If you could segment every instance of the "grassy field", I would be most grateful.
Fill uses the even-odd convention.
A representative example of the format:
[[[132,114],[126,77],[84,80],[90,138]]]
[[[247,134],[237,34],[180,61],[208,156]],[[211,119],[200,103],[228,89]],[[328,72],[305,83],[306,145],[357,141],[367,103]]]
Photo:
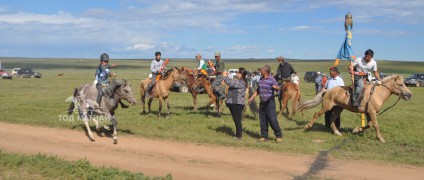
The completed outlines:
[[[162,178],[158,177],[154,178],[146,176],[141,173],[132,173],[128,171],[125,171],[110,167],[93,167],[87,160],[67,161],[56,157],[52,157],[40,154],[36,155],[25,155],[6,153],[0,150],[0,179],[137,179],[141,180],[156,179],[173,179],[170,175]]]
[[[159,119],[155,116],[143,116],[139,114],[141,108],[140,104],[125,110],[119,109],[116,116],[119,123],[118,136],[129,135],[198,143],[263,149],[280,152],[316,154],[322,151],[329,151],[333,157],[345,159],[358,159],[408,164],[424,166],[424,137],[422,112],[424,93],[424,88],[410,87],[413,94],[412,100],[408,102],[402,101],[392,109],[378,117],[382,134],[387,141],[384,145],[375,139],[374,129],[370,129],[361,135],[354,135],[350,133],[353,128],[360,125],[360,120],[356,114],[348,112],[342,113],[342,137],[334,136],[330,129],[324,128],[322,116],[310,131],[306,132],[302,129],[318,108],[306,112],[304,117],[298,114],[291,121],[284,117],[279,118],[280,125],[283,129],[284,143],[278,145],[272,141],[268,143],[257,143],[256,140],[260,134],[259,122],[249,114],[243,122],[243,141],[236,141],[232,138],[235,128],[228,109],[224,107],[224,116],[220,118],[213,116],[205,117],[205,106],[208,100],[207,95],[202,95],[198,98],[200,110],[196,112],[192,111],[192,99],[190,94],[173,92],[170,97],[171,107],[171,117],[167,119]],[[26,79],[0,80],[0,121],[74,129],[83,132],[84,127],[81,122],[73,121],[60,121],[59,116],[65,115],[68,105],[64,101],[68,96],[72,95],[73,89],[85,83],[92,83],[98,60],[64,59],[11,59],[3,58],[2,63],[3,67],[10,70],[15,67],[32,67],[44,74],[42,79]],[[145,60],[114,60],[110,63],[118,64],[117,72],[120,78],[125,78],[131,81],[134,93],[139,101],[140,96],[138,87],[148,72],[149,62]],[[411,73],[423,71],[424,63],[420,62],[401,62],[379,61],[379,70],[387,74],[398,73],[408,77]],[[293,61],[291,63],[299,74],[301,79],[306,71],[318,71],[327,72],[328,67],[332,66],[332,61]],[[226,68],[237,68],[241,66],[253,70],[265,64],[273,66],[275,71],[276,61],[243,60],[226,62]],[[314,95],[314,83],[301,83],[302,99],[311,99]],[[194,68],[197,63],[193,60],[171,60],[169,67],[182,65]],[[346,84],[350,85],[346,68],[348,63],[344,60],[339,66]],[[388,107],[396,101],[397,97],[392,97],[383,107]],[[152,106],[155,113],[158,107],[156,99]],[[59,73],[64,73],[63,77],[56,76]]]

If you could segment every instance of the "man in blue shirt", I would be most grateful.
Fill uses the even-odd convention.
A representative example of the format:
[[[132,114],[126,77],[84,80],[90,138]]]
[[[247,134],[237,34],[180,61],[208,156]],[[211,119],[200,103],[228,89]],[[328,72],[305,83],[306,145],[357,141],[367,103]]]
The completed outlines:
[[[323,88],[323,90],[329,90],[335,87],[340,86],[344,86],[344,82],[342,78],[339,76],[340,72],[338,71],[337,67],[334,67],[330,68],[330,78],[328,78],[327,82],[326,87]],[[330,127],[331,123],[331,117],[333,114],[333,110],[332,110],[325,112],[325,125],[326,127]],[[338,117],[335,121],[336,128],[339,129],[340,127],[340,117]]]

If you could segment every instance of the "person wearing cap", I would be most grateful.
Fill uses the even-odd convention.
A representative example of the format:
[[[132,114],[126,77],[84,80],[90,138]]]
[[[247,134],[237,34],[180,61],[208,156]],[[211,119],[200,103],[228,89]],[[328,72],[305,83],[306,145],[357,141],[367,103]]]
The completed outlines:
[[[207,68],[207,66],[205,62],[202,58],[201,54],[196,54],[195,58],[197,58],[195,59],[199,62],[198,65],[197,71],[200,77],[200,75],[204,75],[206,76],[208,75],[206,70]]]
[[[275,99],[274,95],[275,91],[279,91],[281,89],[274,77],[270,76],[270,66],[266,65],[261,68],[262,79],[259,82],[259,86],[257,90],[249,99],[249,105],[258,94],[260,98],[260,105],[259,114],[260,124],[261,138],[257,141],[262,142],[268,141],[268,126],[270,125],[273,130],[276,137],[276,142],[281,144],[282,140],[282,131],[279,125],[277,118],[276,110]]]
[[[218,52],[216,52],[215,55],[215,67],[216,73],[215,71],[216,77],[213,83],[212,84],[213,89],[216,94],[217,94],[218,98],[219,99],[221,100],[225,98],[225,95],[220,87],[221,84],[223,80],[222,75],[222,74],[225,70],[225,66],[224,62],[222,62],[220,53]]]
[[[150,69],[152,73],[152,76],[151,81],[146,92],[146,96],[148,96],[153,88],[156,82],[156,78],[161,72],[161,67],[163,66],[164,62],[161,58],[161,52],[157,51],[156,53],[155,51],[155,59],[152,60],[151,64]]]
[[[317,72],[317,77],[315,79],[315,89],[317,95],[320,91],[321,93],[322,87],[322,77],[320,72]]]
[[[339,76],[340,74],[337,67],[333,67],[331,68],[330,69],[330,78],[329,76],[326,86],[322,89],[325,90],[329,90],[335,87],[340,86],[345,86],[343,79]],[[325,125],[326,127],[330,127],[331,123],[331,117],[333,114],[333,110],[332,110],[325,112]],[[340,117],[338,117],[335,121],[336,128],[339,129],[340,127]]]
[[[93,84],[95,86],[96,86],[98,92],[96,100],[97,104],[100,106],[101,101],[105,90],[109,94],[111,94],[111,88],[114,88],[109,86],[110,81],[109,81],[108,77],[116,75],[112,73],[111,72],[110,68],[116,66],[114,65],[110,66],[109,63],[109,56],[107,53],[103,53],[100,57],[100,62],[97,68],[95,75],[95,80]]]
[[[274,77],[279,83],[279,84],[283,84],[283,81],[288,80],[289,80],[291,76],[295,71],[291,64],[285,62],[285,58],[283,56],[279,56],[278,55],[277,60],[279,63],[276,73]]]
[[[364,75],[361,74],[366,74],[365,76],[368,76],[368,74],[373,74],[377,80],[377,84],[382,85],[381,80],[379,74],[377,70],[377,63],[373,58],[374,54],[374,50],[368,49],[365,53],[364,57],[355,59],[349,67],[349,73],[354,75],[354,87],[355,87],[353,95],[352,93],[352,98],[353,106],[357,108],[361,105],[361,103],[362,99],[361,94],[363,90],[364,84]],[[372,78],[371,77],[366,79],[368,80]]]

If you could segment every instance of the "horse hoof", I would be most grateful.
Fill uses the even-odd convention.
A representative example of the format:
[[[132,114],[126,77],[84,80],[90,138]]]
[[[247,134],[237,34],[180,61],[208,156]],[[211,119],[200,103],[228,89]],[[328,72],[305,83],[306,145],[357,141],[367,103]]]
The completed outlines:
[[[343,135],[339,132],[337,131],[333,133],[338,136],[342,136]]]
[[[380,142],[385,143],[386,142],[384,138],[380,137],[377,137]]]
[[[305,131],[306,130],[312,127],[308,125],[308,124],[306,125],[305,125],[304,129],[305,127]]]
[[[353,129],[352,133],[354,134],[360,132],[359,128],[357,127]]]
[[[118,140],[116,136],[114,136],[113,139],[113,144],[117,144],[118,142]]]

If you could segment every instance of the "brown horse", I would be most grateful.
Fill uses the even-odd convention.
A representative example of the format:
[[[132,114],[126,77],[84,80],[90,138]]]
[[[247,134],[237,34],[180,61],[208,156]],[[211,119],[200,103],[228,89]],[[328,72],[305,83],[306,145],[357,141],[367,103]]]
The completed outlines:
[[[167,110],[166,117],[168,117],[170,113],[170,106],[168,96],[169,98],[170,93],[170,89],[175,80],[180,81],[180,70],[176,68],[172,68],[166,72],[165,73],[156,83],[152,90],[153,94],[153,97],[149,96],[148,107],[148,113],[152,112],[151,111],[151,104],[153,100],[153,98],[158,98],[159,100],[159,105],[158,116],[160,119],[162,107],[162,101],[165,101],[166,103]],[[142,106],[142,113],[145,114],[145,96],[147,88],[152,79],[149,78],[144,79],[146,80],[141,81],[140,89]]]
[[[382,106],[392,94],[399,96],[399,99],[403,99],[407,101],[412,98],[412,94],[403,81],[403,77],[399,75],[392,75],[394,76],[389,76],[383,79],[381,85],[370,84],[364,87],[364,97],[360,107],[358,108],[353,107],[351,102],[350,93],[352,89],[351,87],[336,87],[320,93],[313,99],[300,103],[297,109],[299,111],[306,110],[315,107],[322,102],[322,107],[320,111],[315,114],[313,118],[305,127],[305,129],[311,128],[317,118],[326,112],[332,109],[334,113],[331,118],[331,127],[334,133],[335,134],[341,136],[341,134],[337,129],[334,123],[336,118],[338,118],[344,109],[358,113],[364,113],[367,117],[368,124],[363,127],[358,127],[353,130],[353,133],[361,132],[372,126],[374,126],[378,140],[382,142],[386,142],[380,133],[377,117],[377,113],[381,110]]]
[[[222,113],[222,110],[223,100],[222,100],[218,102],[218,100],[212,89],[212,87],[211,83],[205,76],[195,77],[193,70],[190,69],[185,67],[182,67],[181,69],[182,75],[183,73],[186,78],[186,83],[193,98],[194,109],[192,110],[197,111],[197,96],[198,92],[196,90],[199,86],[204,88],[209,98],[209,102],[207,106],[207,110],[209,114],[209,112],[210,106],[215,103],[216,104],[215,108],[218,109],[219,114],[218,112],[219,117]]]
[[[287,82],[282,85],[281,90],[278,97],[280,107],[280,111],[278,115],[279,116],[281,116],[283,112],[287,107],[288,102],[291,98],[292,100],[292,107],[291,112],[287,110],[288,115],[289,113],[289,118],[291,118],[295,115],[297,104],[300,100],[301,95],[300,94],[300,90],[298,85],[292,82]],[[283,100],[283,104],[282,102]]]

